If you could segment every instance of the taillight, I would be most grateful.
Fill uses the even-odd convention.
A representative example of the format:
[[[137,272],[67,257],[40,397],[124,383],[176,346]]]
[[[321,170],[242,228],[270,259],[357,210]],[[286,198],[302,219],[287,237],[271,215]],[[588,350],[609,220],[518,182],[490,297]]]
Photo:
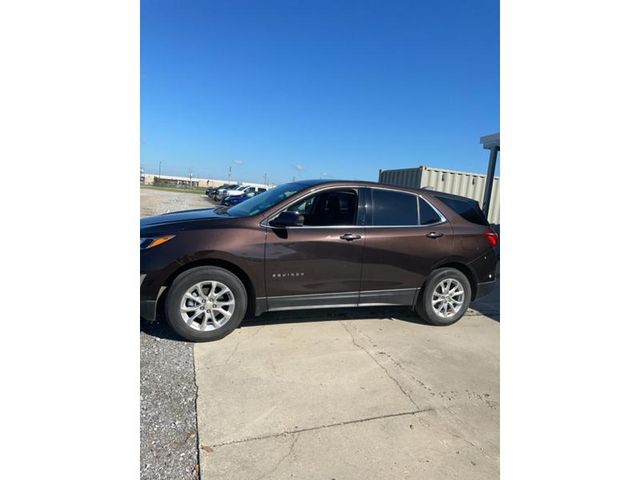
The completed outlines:
[[[483,235],[487,240],[492,248],[495,248],[498,244],[498,234],[491,230],[488,230],[483,233]]]

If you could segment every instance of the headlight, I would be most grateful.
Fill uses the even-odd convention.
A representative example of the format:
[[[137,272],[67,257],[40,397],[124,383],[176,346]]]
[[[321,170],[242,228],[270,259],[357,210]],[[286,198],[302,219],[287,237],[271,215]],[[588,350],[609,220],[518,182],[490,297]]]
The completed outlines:
[[[174,235],[155,237],[140,238],[140,250],[144,250],[159,246],[167,242],[175,237]]]

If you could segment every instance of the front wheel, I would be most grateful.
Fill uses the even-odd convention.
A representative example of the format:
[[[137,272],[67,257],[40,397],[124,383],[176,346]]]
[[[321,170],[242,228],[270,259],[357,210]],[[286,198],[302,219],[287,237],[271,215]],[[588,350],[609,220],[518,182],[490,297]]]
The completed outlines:
[[[434,271],[427,280],[418,301],[417,312],[425,322],[434,325],[443,326],[450,325],[458,321],[466,312],[470,304],[472,292],[470,283],[466,276],[457,269],[449,268],[442,268]]]
[[[175,332],[187,340],[197,342],[217,340],[226,336],[240,324],[245,315],[247,308],[247,294],[243,283],[232,273],[227,270],[216,267],[196,267],[180,274],[172,284],[168,291],[166,305],[166,315],[168,322]]]

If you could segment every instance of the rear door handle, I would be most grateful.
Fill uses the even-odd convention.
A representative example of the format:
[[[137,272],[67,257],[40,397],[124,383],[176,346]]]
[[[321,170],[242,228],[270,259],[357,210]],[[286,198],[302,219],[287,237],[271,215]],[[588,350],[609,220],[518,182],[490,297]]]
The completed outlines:
[[[361,236],[357,234],[348,233],[340,236],[341,239],[348,241],[356,240],[361,238]]]
[[[425,235],[429,238],[435,239],[443,236],[443,233],[439,232],[432,231]]]

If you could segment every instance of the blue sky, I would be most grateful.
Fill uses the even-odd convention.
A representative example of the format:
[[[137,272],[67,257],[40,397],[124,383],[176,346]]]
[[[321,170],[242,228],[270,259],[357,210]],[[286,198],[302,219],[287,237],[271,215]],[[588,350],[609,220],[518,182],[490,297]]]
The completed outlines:
[[[141,0],[141,166],[149,173],[157,173],[160,160],[163,174],[187,175],[190,168],[195,176],[225,178],[232,165],[232,178],[244,181],[261,181],[266,173],[270,182],[280,183],[295,178],[335,178],[377,180],[379,168],[403,168],[423,165],[484,173],[488,156],[479,143],[479,137],[499,130],[499,1],[311,0],[185,0]]]

